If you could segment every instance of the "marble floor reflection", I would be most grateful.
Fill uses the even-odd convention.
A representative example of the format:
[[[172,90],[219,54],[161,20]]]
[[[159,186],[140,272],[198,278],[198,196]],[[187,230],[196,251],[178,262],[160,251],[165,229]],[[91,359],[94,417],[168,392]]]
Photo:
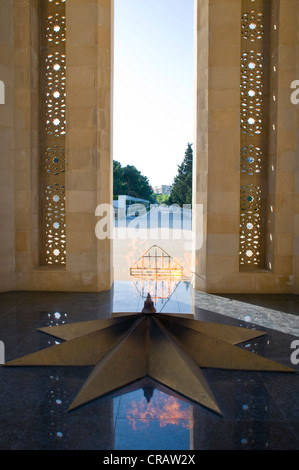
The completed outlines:
[[[155,387],[154,383],[148,383],[142,388],[123,395],[114,401],[114,419],[116,423],[114,435],[114,450],[133,449],[150,450],[154,449],[165,450],[187,450],[192,449],[193,409],[192,405],[164,391],[164,392]]]
[[[0,367],[0,449],[64,449],[125,450],[270,449],[299,449],[299,374],[264,373],[205,369],[203,372],[223,412],[220,416],[156,383],[149,379],[145,379],[69,412],[68,408],[93,367],[24,367],[8,368]],[[136,285],[132,282],[116,282],[110,292],[85,294],[81,293],[17,292],[0,294],[0,339],[5,344],[5,361],[51,346],[57,342],[54,338],[37,331],[39,327],[110,317],[111,312],[141,311],[148,286]],[[256,296],[212,296],[194,291],[186,281],[174,286],[163,286],[163,295],[155,299],[156,310],[171,313],[193,313],[197,319],[266,330],[267,335],[239,346],[298,369],[298,365],[290,364],[291,344],[298,336],[298,300],[296,296],[274,296],[272,300]]]

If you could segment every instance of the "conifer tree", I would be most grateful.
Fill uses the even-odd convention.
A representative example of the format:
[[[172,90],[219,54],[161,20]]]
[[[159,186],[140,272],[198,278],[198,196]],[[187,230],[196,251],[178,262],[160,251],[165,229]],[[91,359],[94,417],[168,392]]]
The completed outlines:
[[[174,180],[170,196],[170,204],[177,204],[181,206],[184,204],[188,204],[192,205],[192,177],[193,157],[193,153],[192,144],[188,143],[184,159],[181,165],[178,165],[178,172]]]

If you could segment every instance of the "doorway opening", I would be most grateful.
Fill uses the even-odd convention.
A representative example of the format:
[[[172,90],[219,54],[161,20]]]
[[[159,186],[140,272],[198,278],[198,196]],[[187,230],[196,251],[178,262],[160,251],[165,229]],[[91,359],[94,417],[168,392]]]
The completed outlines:
[[[114,282],[141,282],[132,275],[132,266],[155,246],[162,252],[167,252],[174,261],[184,268],[183,282],[187,282],[191,272],[192,248],[192,184],[194,92],[194,0],[125,0],[114,0],[114,98],[113,121],[113,194],[114,216],[113,249]]]

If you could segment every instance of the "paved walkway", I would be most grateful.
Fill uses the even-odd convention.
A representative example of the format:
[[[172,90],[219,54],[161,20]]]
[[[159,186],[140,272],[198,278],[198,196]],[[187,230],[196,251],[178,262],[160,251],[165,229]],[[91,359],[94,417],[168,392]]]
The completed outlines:
[[[113,250],[114,272],[114,279],[118,281],[130,280],[130,267],[149,249],[154,245],[157,245],[184,267],[184,274],[188,279],[191,275],[192,257],[192,228],[191,215],[190,211],[172,211],[166,208],[153,208],[147,215],[120,221],[116,221],[114,231]]]

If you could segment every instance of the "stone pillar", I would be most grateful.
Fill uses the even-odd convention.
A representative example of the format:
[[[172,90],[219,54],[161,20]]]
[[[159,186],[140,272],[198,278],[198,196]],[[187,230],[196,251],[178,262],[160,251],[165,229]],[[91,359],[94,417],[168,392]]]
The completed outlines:
[[[203,246],[194,253],[195,288],[214,293],[244,293],[248,292],[265,293],[285,293],[298,292],[299,255],[298,230],[298,108],[290,100],[292,80],[298,79],[298,26],[299,4],[294,0],[272,0],[271,7],[269,108],[268,153],[268,193],[266,267],[248,270],[240,268],[239,259],[240,224],[240,74],[241,0],[224,0],[218,1],[196,0],[197,38],[196,66],[197,70],[196,89],[196,125],[194,181],[194,204],[203,204],[204,213],[203,234]],[[260,1],[247,2],[252,9],[257,8]]]
[[[4,0],[1,2],[0,23],[0,75],[1,87],[0,122],[0,218],[0,256],[1,260],[0,265],[0,281],[1,291],[11,290],[15,290],[15,231],[14,208],[14,169],[13,156],[14,116],[14,92],[13,85],[14,81],[13,60],[13,3],[9,0]]]
[[[295,193],[294,202],[295,206],[294,211],[294,271],[294,283],[295,287],[294,292],[299,295],[299,147],[298,149],[299,143],[299,95],[297,92],[296,117],[296,142],[295,167]],[[299,83],[299,39],[298,34],[297,36],[296,50],[294,50],[296,59],[295,58],[296,75],[296,79]],[[299,26],[299,8],[297,4],[297,31]],[[297,84],[297,91],[299,87]]]
[[[95,228],[97,221],[95,214],[96,207],[100,204],[112,204],[112,67],[112,36],[113,0],[99,0],[83,2],[79,0],[68,1],[66,8],[67,28],[67,90],[66,183],[67,257],[66,267],[70,277],[70,288],[72,283],[80,288],[98,291],[109,289],[112,281],[112,240],[98,240],[95,235]]]
[[[299,227],[298,223],[299,217],[299,181],[298,177],[299,161],[299,102],[292,102],[291,97],[294,90],[290,87],[294,80],[299,80],[299,40],[298,36],[299,22],[299,5],[297,1],[280,0],[279,5],[279,17],[278,32],[279,36],[278,53],[278,63],[276,68],[278,93],[277,126],[277,152],[276,161],[273,168],[276,179],[275,220],[274,261],[274,273],[285,285],[289,286],[290,291],[293,287],[293,292],[299,294],[299,245],[298,241]]]
[[[108,239],[98,241],[95,231],[97,220],[96,209],[99,204],[112,204],[112,86],[113,64],[112,51],[113,0],[66,0],[66,148],[65,188],[66,192],[66,263],[60,266],[46,265],[41,266],[39,253],[40,199],[39,102],[39,10],[40,2],[36,0],[2,0],[0,6],[0,45],[1,53],[0,78],[6,86],[6,105],[0,105],[1,167],[1,178],[0,193],[1,207],[0,248],[1,252],[0,275],[0,291],[9,290],[83,291],[95,292],[110,289],[112,281],[112,242]]]
[[[196,13],[197,25],[197,55],[196,59],[197,81],[195,123],[196,127],[194,182],[194,204],[203,204],[203,246],[195,251],[194,270],[196,274],[194,284],[196,289],[207,291],[222,292],[227,288],[226,280],[238,274],[239,244],[240,172],[239,168],[240,148],[240,127],[239,122],[240,98],[240,0],[226,0],[219,2],[211,2],[207,0],[198,0]]]
[[[38,265],[38,236],[39,166],[39,135],[38,92],[39,45],[38,26],[38,0],[28,0],[24,1],[13,0],[14,66],[14,177],[15,216],[16,238],[15,264],[16,278],[16,289],[35,289],[34,279],[35,270]]]

